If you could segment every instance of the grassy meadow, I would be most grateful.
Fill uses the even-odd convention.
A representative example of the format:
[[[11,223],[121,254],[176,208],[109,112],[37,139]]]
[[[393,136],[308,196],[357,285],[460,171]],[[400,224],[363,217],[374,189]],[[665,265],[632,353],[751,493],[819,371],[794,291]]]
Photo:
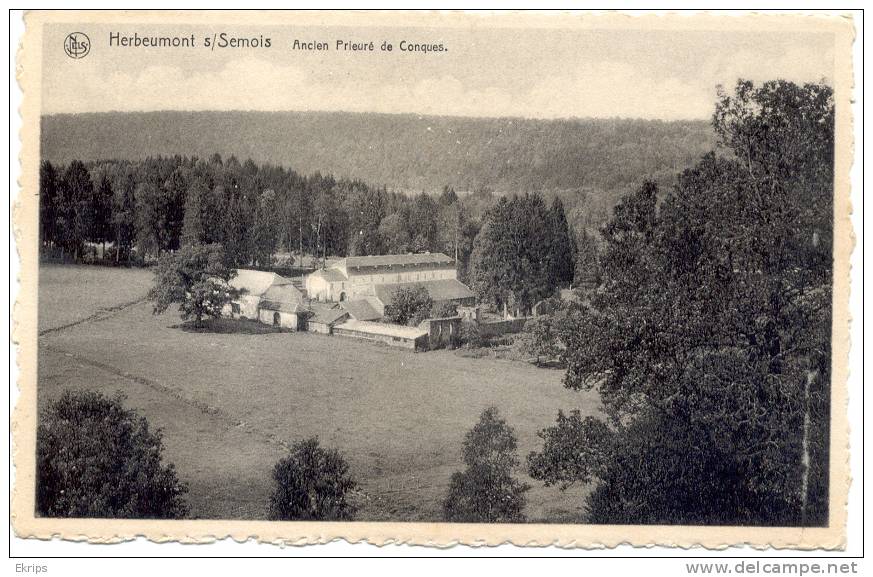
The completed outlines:
[[[464,435],[487,406],[496,405],[518,436],[520,459],[541,445],[536,432],[554,421],[558,410],[578,409],[585,415],[599,411],[598,394],[568,391],[561,384],[562,371],[538,368],[522,362],[487,358],[466,358],[447,350],[414,353],[366,342],[307,333],[240,334],[189,332],[180,329],[175,309],[156,317],[144,298],[151,279],[149,271],[69,266],[43,266],[40,270],[40,336],[38,396],[42,407],[66,388],[88,388],[108,394],[123,391],[127,405],[138,410],[164,433],[165,458],[175,464],[181,479],[188,483],[192,517],[263,519],[271,489],[271,468],[294,440],[314,435],[344,453],[360,486],[354,497],[360,520],[428,521],[440,519],[441,502],[452,473],[462,468],[460,450]],[[518,470],[518,476],[532,485],[525,512],[530,521],[569,522],[585,520],[582,505],[587,488],[546,488]]]

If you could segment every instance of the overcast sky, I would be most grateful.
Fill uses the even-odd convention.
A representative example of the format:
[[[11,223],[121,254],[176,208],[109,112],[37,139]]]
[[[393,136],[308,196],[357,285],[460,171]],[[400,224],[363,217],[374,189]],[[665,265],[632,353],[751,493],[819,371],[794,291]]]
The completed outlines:
[[[676,31],[435,29],[328,28],[196,26],[179,27],[113,26],[84,26],[93,46],[87,57],[75,60],[64,55],[63,42],[72,25],[48,25],[43,46],[45,62],[42,101],[43,113],[164,110],[328,110],[394,112],[468,116],[579,117],[634,117],[652,119],[706,119],[712,114],[716,84],[732,85],[738,77],[760,80],[782,78],[799,82],[833,79],[833,35],[822,33]],[[196,36],[198,47],[185,49],[109,48],[109,34],[114,31],[124,34]],[[206,49],[201,38],[223,30],[240,37],[271,37],[270,49]],[[442,43],[449,51],[438,54],[400,53],[398,43],[402,40],[424,43]],[[337,52],[335,40],[374,41],[376,53]],[[327,52],[302,52],[290,50],[293,40],[321,40],[331,45]],[[384,39],[394,43],[394,51],[385,54],[377,49]]]

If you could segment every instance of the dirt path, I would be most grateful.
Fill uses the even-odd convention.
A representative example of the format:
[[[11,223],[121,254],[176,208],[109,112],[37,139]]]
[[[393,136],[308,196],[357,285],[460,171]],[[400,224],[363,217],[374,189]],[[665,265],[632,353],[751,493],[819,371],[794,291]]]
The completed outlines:
[[[130,373],[112,365],[54,346],[42,343],[40,348],[62,355],[75,361],[101,370],[136,384],[145,386],[176,401],[180,402],[205,414],[219,419],[229,426],[237,428],[253,436],[257,437],[260,441],[274,446],[285,451],[290,450],[290,445],[279,440],[271,433],[262,431],[238,419],[219,408],[200,401],[188,398],[180,390],[148,378]]]
[[[126,309],[144,302],[148,300],[147,296],[111,307],[98,310],[97,312],[87,317],[56,327],[47,328],[39,331],[39,336],[41,336],[71,328],[82,324],[104,320],[112,317],[122,312]]]

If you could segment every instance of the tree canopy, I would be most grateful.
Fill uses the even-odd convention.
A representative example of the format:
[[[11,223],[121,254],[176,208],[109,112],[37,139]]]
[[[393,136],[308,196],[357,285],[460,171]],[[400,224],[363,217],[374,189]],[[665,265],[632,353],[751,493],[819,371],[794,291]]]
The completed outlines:
[[[161,154],[191,154],[206,159],[218,152],[219,159],[251,157],[268,164],[288,163],[303,175],[329,170],[339,178],[356,178],[366,182],[383,184],[392,190],[438,194],[448,185],[458,193],[486,188],[511,192],[584,190],[616,198],[646,177],[666,181],[679,169],[691,165],[714,144],[713,129],[704,121],[672,121],[629,119],[568,119],[474,118],[338,112],[168,111],[160,112],[120,112],[80,115],[53,115],[42,117],[41,148],[44,158],[64,165],[75,157],[88,161],[111,158],[133,161]]]
[[[662,198],[655,183],[647,182],[615,208],[612,220],[604,227],[600,264],[603,286],[572,307],[565,330],[566,387],[598,388],[609,418],[604,423],[559,421],[547,438],[577,438],[578,444],[599,443],[578,467],[544,468],[543,464],[561,460],[560,444],[548,444],[529,458],[532,475],[547,482],[568,482],[594,474],[600,481],[588,501],[591,518],[601,522],[784,524],[818,525],[827,521],[827,456],[829,417],[833,163],[833,100],[828,86],[769,82],[758,87],[740,80],[733,94],[722,93],[712,121],[724,149],[683,172],[675,186]],[[658,464],[643,471],[637,463]],[[689,495],[691,487],[706,499]]]
[[[384,317],[386,321],[398,324],[416,326],[430,315],[433,307],[433,301],[427,289],[422,286],[410,287],[412,288],[400,287],[393,291],[391,302],[385,305]]]
[[[320,446],[317,437],[295,442],[288,456],[280,460],[273,469],[274,490],[270,498],[269,518],[276,520],[317,520],[334,521],[349,520],[353,518],[357,508],[348,500],[350,492],[357,486],[349,474],[349,467],[342,455],[335,449],[325,449]]]
[[[517,450],[517,441],[514,433],[495,407],[489,407],[483,411],[478,422],[465,436],[462,452],[466,470],[454,473],[443,505],[444,519],[451,522],[483,522],[498,523],[522,522],[525,518],[523,511],[526,501],[525,493],[531,488],[511,476],[512,470],[518,465]]]
[[[37,434],[37,473],[36,506],[39,515],[51,517],[147,518],[182,518],[188,513],[188,507],[184,499],[188,487],[179,481],[173,465],[162,463],[163,446],[160,431],[152,431],[144,418],[123,406],[121,397],[109,398],[92,391],[65,391],[60,398],[50,404],[41,416]]]
[[[511,307],[526,311],[539,301],[553,295],[560,284],[573,280],[575,244],[564,214],[562,203],[557,198],[549,210],[540,194],[527,194],[510,198],[502,197],[486,214],[485,221],[476,238],[471,259],[473,288],[481,300],[502,307]]]
[[[182,319],[193,318],[199,327],[204,317],[221,318],[223,308],[238,293],[228,282],[236,275],[236,271],[226,264],[226,256],[220,245],[212,245],[188,245],[172,254],[165,255],[159,262],[154,271],[154,283],[149,293],[149,299],[154,302],[154,314],[162,314],[171,304],[178,303]]]

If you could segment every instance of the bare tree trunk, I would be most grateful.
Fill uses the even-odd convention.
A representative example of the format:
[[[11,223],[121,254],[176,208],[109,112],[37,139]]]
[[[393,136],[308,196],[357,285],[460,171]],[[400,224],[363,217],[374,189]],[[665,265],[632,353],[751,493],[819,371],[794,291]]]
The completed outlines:
[[[322,219],[322,215],[319,215],[319,217],[316,229],[316,241],[315,260],[316,268],[318,268],[319,254],[321,252],[321,248],[322,241],[321,237]]]
[[[816,377],[816,371],[808,371],[804,391],[804,415],[803,430],[802,453],[802,469],[801,492],[802,507],[801,512],[801,527],[806,526],[809,486],[809,474],[811,463],[810,455],[809,438],[811,421],[809,403],[810,388]]]

